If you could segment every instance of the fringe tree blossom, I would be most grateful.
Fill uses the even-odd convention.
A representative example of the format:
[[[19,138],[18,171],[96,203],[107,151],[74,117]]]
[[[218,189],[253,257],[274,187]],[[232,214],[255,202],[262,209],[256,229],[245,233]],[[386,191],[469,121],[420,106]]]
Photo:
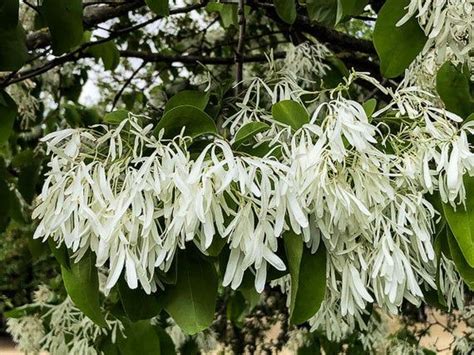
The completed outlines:
[[[428,40],[425,46],[425,53],[430,48],[434,47],[436,50],[436,60],[441,64],[448,59],[448,55],[452,53],[459,63],[470,62],[470,53],[474,48],[474,1],[470,0],[411,0],[407,8],[407,13],[397,24],[402,25],[411,18],[415,17],[427,36]]]
[[[116,342],[117,332],[123,332],[123,326],[121,322],[115,319],[107,321],[107,327],[103,328],[97,325],[87,317],[74,305],[69,297],[59,304],[54,304],[55,294],[43,285],[34,293],[32,307],[39,307],[44,310],[42,315],[37,314],[25,316],[18,318],[8,318],[7,323],[7,330],[12,336],[19,349],[27,353],[37,353],[44,351],[53,354],[74,354],[97,355],[96,344],[101,336],[111,335],[112,342]]]
[[[196,156],[188,152],[189,138],[181,134],[171,140],[153,134],[153,123],[145,117],[131,115],[116,127],[96,126],[86,129],[69,129],[49,134],[43,139],[52,155],[48,175],[33,216],[40,220],[34,238],[52,239],[59,245],[64,243],[78,260],[90,249],[97,255],[97,265],[108,270],[106,289],[112,288],[123,272],[130,288],[142,287],[147,293],[158,292],[161,285],[155,269],[168,271],[177,251],[193,243],[205,254],[214,240],[224,239],[230,254],[222,283],[235,289],[241,284],[245,270],[255,273],[255,289],[261,293],[266,282],[268,266],[285,271],[286,265],[279,256],[278,244],[283,233],[290,230],[299,235],[313,253],[323,245],[327,251],[327,293],[321,308],[311,321],[313,329],[322,327],[334,338],[341,338],[357,324],[364,326],[365,307],[372,303],[389,312],[396,313],[404,299],[416,305],[422,301],[424,287],[438,288],[435,282],[437,260],[431,243],[436,212],[424,195],[438,190],[444,202],[457,206],[466,199],[462,178],[464,173],[474,174],[474,159],[466,135],[474,132],[471,122],[462,124],[460,117],[435,106],[426,97],[431,94],[404,83],[396,90],[385,89],[366,73],[353,73],[337,89],[309,92],[297,72],[302,71],[307,78],[318,77],[325,67],[311,65],[310,57],[325,51],[319,47],[315,50],[303,46],[290,53],[290,58],[300,58],[291,68],[291,62],[271,63],[268,83],[263,79],[253,79],[236,112],[224,122],[232,133],[247,122],[264,121],[271,125],[270,129],[259,134],[258,140],[282,151],[277,159],[271,152],[262,158],[236,152],[226,140],[216,137]],[[361,104],[346,97],[345,93],[355,80],[366,80],[391,98],[389,104],[369,117]],[[283,99],[292,99],[305,105],[311,121],[294,132],[274,121],[270,112],[271,105]],[[450,281],[459,279],[451,265],[444,261],[441,291],[459,300],[459,282],[452,288],[446,286]],[[281,286],[288,291],[289,283],[285,280]]]

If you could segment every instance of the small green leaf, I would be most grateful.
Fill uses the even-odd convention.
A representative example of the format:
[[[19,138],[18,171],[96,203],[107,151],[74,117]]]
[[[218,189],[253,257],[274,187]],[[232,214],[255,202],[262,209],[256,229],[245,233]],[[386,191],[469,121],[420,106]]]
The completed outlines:
[[[129,117],[129,111],[127,110],[117,110],[106,114],[105,115],[103,119],[104,123],[109,124],[118,124]]]
[[[303,126],[304,124],[309,123],[309,116],[305,108],[298,103],[294,101],[290,100],[284,100],[277,103],[272,106],[272,115],[274,120],[281,123],[285,125],[292,126],[293,130],[297,130]]]
[[[474,98],[471,94],[470,87],[470,74],[468,70],[463,71],[461,66],[456,66],[452,63],[448,61],[442,65],[437,74],[436,83],[437,92],[445,104],[447,110],[457,114],[463,118],[467,117],[474,112]]]
[[[53,54],[58,55],[62,54],[79,45],[83,39],[83,11],[82,0],[44,0],[41,9],[42,14],[48,26],[52,39]]]
[[[274,0],[274,3],[276,11],[279,17],[285,22],[289,24],[293,24],[295,22],[297,14],[296,9],[296,5],[295,0]]]
[[[338,12],[340,12],[340,9],[338,9],[338,0],[307,0],[306,3],[309,18],[313,21],[329,26],[334,26],[338,17]]]
[[[410,1],[406,0],[387,0],[380,11],[378,15],[374,30],[373,41],[377,52],[381,61],[381,71],[384,76],[388,78],[392,78],[401,75],[404,71],[413,61],[423,48],[427,39],[417,20],[414,16],[401,26],[397,26],[398,21],[406,14],[406,7]]]
[[[155,13],[160,16],[168,16],[169,14],[169,5],[168,0],[145,0],[146,3],[149,8]]]
[[[246,142],[252,138],[257,134],[267,130],[271,127],[267,124],[262,122],[251,122],[246,124],[239,129],[234,138],[233,147],[238,148],[242,144]]]
[[[98,325],[104,327],[106,326],[106,322],[101,310],[99,300],[99,290],[98,273],[95,267],[95,258],[92,253],[88,253],[79,261],[71,264],[69,269],[61,265],[63,281],[68,294],[76,306],[87,316]]]
[[[470,290],[474,291],[474,268],[468,264],[460,248],[459,249],[459,244],[454,236],[450,233],[448,228],[447,237],[451,256],[455,264],[457,269],[463,280],[469,288]]]
[[[466,191],[465,209],[463,205],[457,205],[456,211],[450,204],[443,204],[443,210],[445,217],[454,236],[465,259],[470,266],[474,268],[474,177],[466,175],[464,177],[464,184]]]
[[[155,325],[155,330],[159,337],[160,341],[160,348],[161,354],[168,355],[176,355],[176,349],[172,339],[168,333],[160,327],[156,326]]]
[[[286,232],[283,237],[289,268],[291,280],[290,321],[294,324],[300,324],[306,321],[314,315],[318,311],[325,296],[326,284],[326,250],[322,242],[315,254],[311,254],[310,250],[304,246],[301,236],[296,235],[292,232]]]
[[[13,125],[16,117],[17,117],[17,106],[14,100],[4,91],[0,91],[0,146],[7,142],[13,129]]]
[[[132,322],[149,319],[156,316],[160,313],[162,306],[158,294],[146,294],[141,288],[134,289],[130,289],[122,276],[118,283],[120,298],[125,313]]]
[[[374,112],[376,108],[377,102],[377,100],[373,98],[371,98],[363,103],[363,105],[362,105],[367,116],[368,117],[370,118]]]
[[[368,0],[338,0],[338,8],[340,8],[339,12],[340,14],[340,19],[345,19],[349,17],[350,16],[356,16],[362,13],[365,7],[369,2]]]
[[[122,355],[129,355],[146,354],[161,355],[161,347],[159,334],[149,320],[143,320],[133,323],[125,323],[124,337],[119,336],[118,341],[120,353]]]
[[[163,137],[168,138],[173,138],[181,133],[181,131],[185,126],[184,134],[193,138],[203,135],[212,134],[217,134],[217,129],[215,123],[208,114],[194,106],[188,105],[183,105],[172,108],[164,114],[155,129],[156,136],[163,128],[165,132]]]
[[[197,256],[195,257],[188,253],[182,253],[178,259],[178,277],[176,285],[167,289],[165,304],[165,309],[183,331],[188,334],[195,334],[209,327],[213,321],[216,304],[218,281],[216,272],[213,265]]]
[[[193,90],[185,90],[178,93],[169,99],[169,100],[166,104],[164,112],[165,113],[176,107],[180,106],[187,105],[193,106],[203,111],[206,107],[209,101],[209,93]]]
[[[94,45],[88,48],[86,52],[92,55],[96,59],[102,61],[105,70],[115,70],[120,62],[120,54],[113,40],[100,44]]]
[[[227,29],[231,26],[237,27],[238,23],[238,19],[237,8],[236,4],[228,3],[223,3],[209,2],[206,7],[207,12],[218,12],[220,17],[220,21],[223,27]]]
[[[5,312],[4,311],[4,316],[7,318],[22,318],[22,317],[36,313],[40,308],[40,306],[36,304],[25,304],[27,305],[20,306]]]

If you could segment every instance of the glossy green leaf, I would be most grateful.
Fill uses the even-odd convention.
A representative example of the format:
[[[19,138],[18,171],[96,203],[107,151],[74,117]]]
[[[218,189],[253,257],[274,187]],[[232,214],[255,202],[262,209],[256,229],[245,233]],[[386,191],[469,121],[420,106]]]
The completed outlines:
[[[141,320],[151,319],[159,314],[162,308],[162,303],[159,296],[163,294],[160,290],[159,293],[147,295],[142,288],[130,289],[123,277],[120,277],[118,284],[118,288],[121,302],[126,315],[133,322]]]
[[[171,97],[167,103],[166,102],[164,113],[165,113],[176,107],[184,105],[188,105],[193,106],[203,111],[206,107],[209,101],[209,93],[195,90],[184,90]]]
[[[284,235],[284,244],[287,257],[291,280],[290,321],[295,324],[300,324],[306,321],[314,315],[320,307],[325,295],[326,283],[326,251],[322,243],[315,254],[311,254],[310,250],[304,246],[301,236],[297,235],[292,232],[286,232]]]
[[[469,288],[470,290],[474,291],[474,267],[470,266],[466,260],[462,251],[461,250],[457,241],[452,234],[453,233],[448,232],[447,237],[451,256],[455,264],[457,269],[463,280]]]
[[[167,312],[186,334],[195,334],[209,327],[213,321],[216,304],[218,281],[216,272],[213,265],[199,257],[194,257],[189,253],[183,253],[178,258],[178,277],[176,285],[171,287],[167,291],[166,298],[164,307]]]
[[[12,132],[15,119],[17,116],[17,106],[14,100],[4,91],[0,91],[0,145],[1,145],[7,142]]]
[[[44,0],[41,9],[42,14],[48,26],[52,41],[53,52],[56,56],[62,54],[77,46],[82,42],[83,36],[83,11],[82,0]]]
[[[119,337],[118,342],[120,353],[122,355],[129,355],[146,354],[161,355],[161,347],[159,334],[149,320],[143,320],[133,323],[125,323],[124,337]]]
[[[234,138],[233,146],[236,148],[238,147],[252,138],[257,134],[267,130],[271,127],[269,125],[263,122],[250,122],[241,127],[237,132]]]
[[[145,0],[146,3],[149,8],[155,13],[160,16],[165,16],[169,15],[169,4],[168,0]]]
[[[284,100],[277,103],[272,106],[272,115],[274,120],[285,125],[290,126],[295,130],[297,130],[303,126],[304,124],[309,123],[309,116],[305,108],[297,102],[290,100]]]
[[[104,123],[109,124],[118,124],[129,117],[129,113],[131,113],[127,110],[115,110],[115,111],[105,114],[103,119]]]
[[[470,87],[470,74],[468,69],[464,70],[461,66],[455,66],[453,63],[449,62],[444,63],[438,71],[436,79],[436,85],[437,91],[446,106],[447,110],[457,114],[463,118],[467,117],[474,112],[474,98],[471,94]]]
[[[464,257],[470,266],[474,268],[474,177],[470,177],[467,175],[464,176],[464,184],[466,191],[465,209],[463,205],[457,205],[456,211],[450,204],[443,204],[443,209],[444,215]]]
[[[91,47],[87,49],[87,53],[91,54],[95,58],[102,61],[105,70],[112,70],[116,69],[120,62],[120,55],[118,50],[114,42],[115,41],[107,41],[107,42],[91,46]]]
[[[76,306],[87,316],[98,325],[104,327],[106,326],[106,322],[101,310],[99,300],[99,290],[98,273],[95,267],[95,258],[92,253],[86,253],[79,262],[71,262],[69,269],[61,265],[63,281],[68,294]]]
[[[373,41],[381,62],[381,71],[383,75],[388,78],[396,77],[402,74],[424,47],[427,39],[416,18],[414,16],[401,26],[396,26],[400,19],[407,13],[405,8],[409,2],[408,0],[387,0],[380,11],[378,15],[374,30]]]
[[[184,134],[193,138],[203,135],[210,134],[217,134],[217,129],[215,123],[209,115],[195,106],[187,105],[183,105],[171,109],[163,115],[155,129],[156,136],[164,128],[164,138],[173,138],[181,133],[181,130],[185,127]]]
[[[277,13],[280,18],[285,22],[289,24],[293,24],[295,22],[297,13],[296,12],[296,5],[295,0],[274,0],[274,5]]]

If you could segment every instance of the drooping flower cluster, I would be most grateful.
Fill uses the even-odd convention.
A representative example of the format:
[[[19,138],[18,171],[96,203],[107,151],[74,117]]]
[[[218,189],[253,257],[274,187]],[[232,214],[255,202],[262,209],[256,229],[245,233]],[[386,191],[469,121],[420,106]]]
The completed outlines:
[[[425,48],[425,53],[431,48],[435,48],[437,62],[441,64],[452,57],[461,63],[472,61],[470,53],[474,48],[474,1],[470,0],[411,0],[407,8],[407,13],[397,24],[402,25],[411,18],[415,16],[428,38]]]
[[[19,349],[26,353],[36,354],[44,351],[53,354],[74,354],[97,355],[96,344],[98,339],[102,336],[110,335],[114,343],[118,333],[123,331],[123,324],[116,319],[107,320],[107,327],[100,327],[82,313],[73,303],[69,297],[59,304],[54,303],[55,294],[42,284],[34,294],[33,303],[27,306],[41,310],[43,314],[36,313],[18,318],[9,318],[7,322],[7,330],[12,336]]]
[[[314,328],[332,329],[335,338],[341,337],[357,323],[362,324],[365,306],[372,302],[395,314],[404,299],[418,305],[423,297],[423,286],[435,287],[436,262],[432,242],[432,229],[436,212],[423,195],[439,189],[443,201],[455,205],[464,201],[463,173],[474,173],[473,155],[466,137],[473,129],[470,123],[462,125],[460,118],[432,104],[418,88],[404,85],[394,92],[385,89],[365,73],[353,73],[344,84],[329,92],[329,101],[319,92],[311,92],[304,88],[312,65],[301,60],[316,53],[303,45],[294,56],[300,58],[296,71],[303,70],[305,79],[289,74],[288,63],[270,64],[269,81],[254,78],[236,113],[224,122],[233,134],[247,122],[263,121],[271,125],[268,130],[259,134],[257,146],[267,142],[271,150],[262,157],[234,151],[230,143],[220,138],[212,138],[198,155],[188,152],[189,139],[182,134],[168,141],[160,134],[155,135],[152,123],[146,118],[132,115],[116,127],[96,126],[89,129],[69,129],[49,134],[44,139],[52,156],[49,172],[33,216],[40,220],[35,238],[51,238],[58,244],[64,244],[74,252],[77,259],[90,249],[97,255],[97,265],[108,269],[107,289],[113,287],[123,271],[130,288],[142,287],[146,292],[156,292],[161,285],[155,269],[168,270],[178,250],[193,242],[205,255],[214,241],[224,238],[230,254],[224,277],[224,286],[239,287],[246,269],[254,272],[257,292],[263,290],[267,277],[267,265],[283,271],[287,267],[279,256],[278,241],[287,230],[298,234],[313,252],[323,245],[328,252],[326,298],[320,310],[311,321]],[[356,79],[368,80],[391,97],[391,103],[369,116],[361,104],[345,97],[344,93]],[[275,122],[270,112],[271,105],[283,99],[291,99],[305,105],[311,120],[296,131]],[[449,279],[454,271],[448,265],[444,276]]]

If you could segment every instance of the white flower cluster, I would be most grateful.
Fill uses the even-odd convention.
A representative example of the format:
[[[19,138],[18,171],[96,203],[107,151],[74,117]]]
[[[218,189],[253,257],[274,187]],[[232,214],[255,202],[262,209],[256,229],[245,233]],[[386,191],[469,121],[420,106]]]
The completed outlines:
[[[322,95],[305,91],[302,81],[283,73],[270,83],[259,79],[253,80],[239,111],[226,122],[234,131],[248,121],[266,121],[272,127],[258,136],[258,142],[266,142],[283,153],[278,159],[270,153],[261,158],[233,151],[230,144],[217,137],[196,157],[187,151],[188,138],[181,136],[169,141],[153,135],[153,127],[145,118],[132,115],[114,129],[99,125],[90,129],[68,129],[50,134],[44,138],[52,157],[49,172],[33,216],[41,219],[34,238],[52,238],[58,245],[63,243],[80,258],[90,248],[97,256],[97,265],[109,269],[107,288],[113,288],[123,270],[130,288],[142,287],[146,292],[155,292],[160,284],[155,268],[167,271],[178,248],[186,248],[186,243],[193,242],[204,254],[215,239],[223,238],[231,251],[223,282],[235,289],[240,285],[245,271],[250,268],[255,274],[255,288],[262,292],[266,281],[268,264],[281,271],[287,268],[278,255],[278,240],[285,231],[292,230],[314,251],[323,243],[328,254],[326,300],[311,322],[314,328],[322,327],[342,336],[361,321],[367,303],[374,303],[395,314],[404,299],[416,304],[422,301],[424,284],[435,288],[436,261],[432,243],[432,228],[436,212],[423,194],[439,190],[443,200],[454,205],[464,201],[463,173],[474,173],[473,155],[466,137],[473,129],[471,124],[462,125],[459,117],[436,107],[416,87],[402,87],[394,92],[386,90],[364,73],[353,73],[345,84],[330,92],[330,101],[321,101]],[[302,92],[314,96],[308,108],[311,120],[296,132],[275,123],[270,113],[271,104],[278,100],[290,98],[300,102]],[[356,78],[368,80],[392,97],[392,103],[369,118],[362,105],[344,97],[343,93]],[[394,120],[398,129],[391,134],[390,125]],[[447,280],[454,270],[446,266]]]
[[[425,52],[432,48],[436,48],[436,59],[441,65],[452,53],[459,63],[471,62],[470,53],[474,48],[474,0],[411,0],[407,8],[407,13],[398,23],[400,26],[411,18],[415,16],[428,38],[425,48]]]
[[[118,333],[123,331],[123,326],[119,320],[107,320],[107,327],[103,328],[97,325],[80,311],[73,303],[69,297],[59,304],[54,304],[54,293],[45,286],[41,286],[34,294],[34,302],[28,307],[39,307],[45,311],[42,315],[38,314],[24,316],[20,318],[8,318],[7,323],[7,329],[20,350],[26,353],[36,354],[43,351],[53,354],[71,354],[98,355],[96,348],[97,339],[110,333],[113,343]]]

